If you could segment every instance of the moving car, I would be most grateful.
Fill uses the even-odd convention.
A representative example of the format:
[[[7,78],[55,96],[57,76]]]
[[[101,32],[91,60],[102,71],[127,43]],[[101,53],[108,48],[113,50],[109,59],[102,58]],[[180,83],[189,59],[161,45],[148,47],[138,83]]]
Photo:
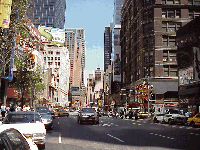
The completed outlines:
[[[16,129],[12,128],[6,128],[8,127],[4,128],[3,127],[1,128],[0,129],[0,149],[3,150],[9,149],[10,150],[22,149],[23,150],[38,150],[38,148],[36,144],[31,140],[33,139],[27,138],[21,133],[21,132]]]
[[[55,118],[55,114],[53,110],[51,109],[50,108],[51,117],[52,116],[54,120]]]
[[[60,117],[65,116],[69,117],[69,112],[67,112],[63,109],[56,109],[55,112],[55,116],[56,116]]]
[[[4,118],[2,123],[0,126],[0,128],[6,128],[4,127],[10,128],[14,128],[18,130],[22,133],[28,138],[31,138],[39,148],[45,149],[45,142],[46,130],[44,125],[42,122],[40,114],[38,112],[26,111],[28,112],[21,111],[17,111],[19,112],[12,112],[8,113],[6,117]]]
[[[46,107],[44,106],[40,106],[42,107],[36,107],[36,111],[40,113],[50,113],[50,110]]]
[[[98,115],[93,108],[83,108],[79,111],[78,116],[78,123],[80,124],[88,122],[92,122],[94,124],[99,124],[99,117]]]
[[[49,113],[40,113],[42,121],[44,124],[46,129],[53,129],[53,118],[51,114]]]
[[[194,126],[192,127],[200,126],[200,114],[197,114],[193,117],[188,118],[187,123],[189,125]]]

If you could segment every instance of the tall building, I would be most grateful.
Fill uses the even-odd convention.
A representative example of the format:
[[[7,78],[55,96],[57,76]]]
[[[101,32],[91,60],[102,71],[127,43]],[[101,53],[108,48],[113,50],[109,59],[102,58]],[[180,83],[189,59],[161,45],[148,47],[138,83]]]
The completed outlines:
[[[79,86],[80,88],[84,87],[84,77],[85,59],[85,44],[84,29],[65,29],[65,46],[68,48],[70,56],[70,82],[71,86]]]
[[[69,52],[66,47],[59,47],[52,45],[46,45],[43,52],[44,58],[45,70],[50,70],[51,77],[51,84],[49,87],[49,93],[47,99],[50,101],[48,102],[54,103],[58,102],[69,105],[68,104],[68,99],[69,81],[69,77],[70,73],[69,68],[68,70],[70,64],[69,57]]]
[[[117,100],[115,101],[118,102],[120,98],[119,94],[121,83],[121,52],[120,39],[121,21],[121,9],[125,1],[126,0],[114,0],[114,7],[113,18],[112,35],[112,52],[111,57],[112,63],[111,61],[112,73],[112,89],[111,91],[113,99]]]
[[[76,99],[76,101],[77,105],[83,104],[85,100],[84,97],[85,90],[84,79],[85,60],[85,44],[84,29],[65,29],[65,45],[68,49],[69,50],[70,68],[70,77],[69,79],[70,87],[78,87],[79,91],[80,91],[79,98],[79,103],[78,100],[76,92],[74,96],[73,97],[73,92],[72,94],[71,92],[72,96],[71,100]],[[76,98],[75,97],[76,95]]]
[[[110,27],[105,27],[104,32],[104,73],[108,67],[108,65],[111,65],[111,60],[112,44],[112,24],[110,24]]]
[[[38,28],[39,25],[51,27],[60,28],[64,29],[65,19],[66,1],[67,0],[31,0],[33,3],[33,7],[29,10],[28,15],[31,19],[34,25]]]
[[[177,64],[176,53],[177,49],[176,40],[176,31],[180,28],[185,24],[190,21],[195,17],[199,15],[199,2],[192,0],[146,0],[142,1],[132,0],[126,0],[122,8],[120,41],[121,39],[121,72],[122,78],[121,80],[122,88],[127,89],[134,89],[139,86],[145,81],[150,84],[153,85],[154,89],[153,96],[151,102],[157,102],[161,103],[166,102],[178,102],[178,87]],[[147,104],[147,99],[143,97],[140,93],[135,93],[135,100],[137,99],[138,102]]]

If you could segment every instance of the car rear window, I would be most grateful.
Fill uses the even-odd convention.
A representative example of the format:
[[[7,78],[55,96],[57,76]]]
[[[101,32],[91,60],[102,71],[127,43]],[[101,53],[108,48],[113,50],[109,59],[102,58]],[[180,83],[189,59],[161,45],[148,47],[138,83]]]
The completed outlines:
[[[92,108],[91,109],[89,108],[85,108],[81,110],[84,112],[93,113],[96,111]]]
[[[35,123],[37,121],[41,122],[41,119],[39,115],[37,114],[33,115],[35,114],[9,114],[5,117],[7,118],[4,118],[3,123]]]

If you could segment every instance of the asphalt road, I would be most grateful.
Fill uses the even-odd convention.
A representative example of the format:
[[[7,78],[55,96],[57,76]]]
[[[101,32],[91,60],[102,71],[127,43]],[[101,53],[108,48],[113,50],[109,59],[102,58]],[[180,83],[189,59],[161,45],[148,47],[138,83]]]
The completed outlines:
[[[77,123],[77,116],[70,116],[68,117],[57,117],[54,121],[54,125],[53,130],[47,131],[46,142],[46,149],[49,150],[94,150],[98,149],[121,150],[135,150],[133,149],[144,150],[177,149],[186,150],[200,150],[200,128],[193,128],[188,126],[176,125],[172,125],[156,123],[156,124],[150,121],[142,120],[119,119],[115,119],[108,117],[100,117],[100,125],[86,124],[81,125]]]

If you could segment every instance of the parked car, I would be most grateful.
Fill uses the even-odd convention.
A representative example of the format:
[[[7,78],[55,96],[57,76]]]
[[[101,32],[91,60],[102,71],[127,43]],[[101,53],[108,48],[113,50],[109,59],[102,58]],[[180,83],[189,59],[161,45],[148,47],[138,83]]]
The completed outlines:
[[[36,144],[31,140],[33,139],[27,138],[19,131],[17,129],[5,127],[6,128],[2,127],[0,129],[0,149],[3,150],[14,150],[18,149],[25,150],[38,150],[38,148]]]
[[[189,125],[194,126],[192,127],[200,126],[200,114],[197,114],[193,117],[188,118],[187,123]]]
[[[56,116],[60,117],[65,116],[69,117],[69,112],[67,112],[63,109],[56,109],[55,112],[55,116]]]
[[[99,124],[99,117],[98,115],[93,108],[83,108],[79,111],[78,116],[78,123],[80,124],[88,122],[92,122],[94,124]]]
[[[16,112],[12,112],[8,113],[6,117],[4,118],[2,124],[1,122],[0,128],[8,127],[9,128],[14,128],[18,130],[22,133],[28,138],[31,138],[36,145],[37,143],[38,148],[46,149],[45,148],[45,142],[46,130],[41,118],[40,114],[37,112],[29,111],[25,112],[23,111],[20,111]]]

